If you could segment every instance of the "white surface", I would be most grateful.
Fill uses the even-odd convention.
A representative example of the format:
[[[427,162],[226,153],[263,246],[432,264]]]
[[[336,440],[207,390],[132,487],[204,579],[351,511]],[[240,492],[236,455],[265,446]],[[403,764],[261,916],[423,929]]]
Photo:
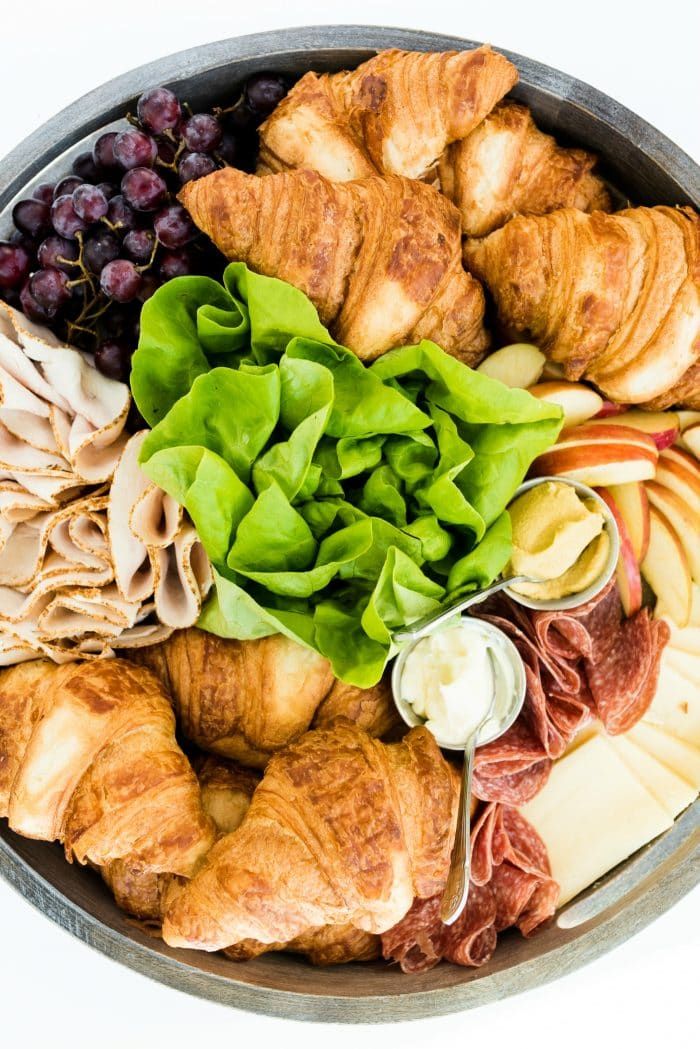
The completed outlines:
[[[144,979],[89,950],[31,908],[4,884],[0,884],[0,1044],[10,1047],[164,1047],[272,1045],[350,1047],[453,1045],[539,1047],[626,1044],[634,1049],[692,1043],[697,1023],[696,979],[700,890],[688,897],[648,929],[595,964],[552,985],[476,1012],[388,1028],[351,1028],[303,1025],[247,1015],[195,1000]],[[43,120],[95,85],[138,64],[183,48],[229,36],[290,25],[349,22],[412,26],[488,41],[551,64],[599,87],[656,125],[692,155],[700,156],[700,67],[697,60],[700,8],[694,0],[620,2],[597,0],[576,4],[543,0],[433,1],[357,0],[353,3],[257,0],[124,0],[108,5],[92,0],[8,2],[2,20],[3,55],[0,76],[4,106],[0,132],[0,155],[5,153]]]

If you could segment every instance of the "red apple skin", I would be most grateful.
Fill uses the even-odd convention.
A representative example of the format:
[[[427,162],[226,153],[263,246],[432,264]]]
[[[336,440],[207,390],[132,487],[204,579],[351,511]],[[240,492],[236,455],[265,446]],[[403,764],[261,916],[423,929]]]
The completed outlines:
[[[622,414],[629,409],[629,405],[621,404],[605,399],[595,418],[601,419]]]
[[[607,505],[617,526],[620,540],[620,551],[616,569],[616,579],[624,612],[627,617],[632,615],[642,607],[642,581],[638,562],[635,556],[631,540],[626,523],[613,496],[607,488],[601,487],[596,491]]]
[[[592,421],[570,428],[562,432],[556,446],[591,444],[618,444],[638,446],[647,450],[656,459],[658,451],[654,438],[649,434],[639,429],[613,423],[608,424]]]
[[[640,565],[644,558],[648,549],[650,524],[649,511],[649,501],[643,482],[632,482],[621,486],[610,486],[608,490],[609,494],[616,503],[619,512],[625,524],[636,560]],[[631,501],[633,505],[627,505]]]
[[[602,443],[573,446],[569,448],[565,445],[556,446],[539,456],[532,465],[531,476],[561,475],[588,467],[594,467],[618,463],[629,466],[633,463],[637,463],[639,468],[616,483],[626,483],[639,480],[646,480],[654,476],[657,455],[655,445],[651,453],[646,448],[635,445],[623,444]],[[611,478],[608,483],[613,483]]]

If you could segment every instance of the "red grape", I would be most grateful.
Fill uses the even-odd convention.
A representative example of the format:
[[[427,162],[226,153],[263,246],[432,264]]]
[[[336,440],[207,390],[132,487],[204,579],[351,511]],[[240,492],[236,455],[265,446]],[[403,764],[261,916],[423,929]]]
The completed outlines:
[[[70,239],[74,238],[77,233],[85,230],[87,225],[74,208],[72,195],[65,194],[55,199],[51,208],[51,221],[55,230],[59,235]]]
[[[123,340],[109,339],[102,342],[95,351],[94,357],[95,365],[102,374],[109,378],[123,382],[128,381],[131,355],[129,348]]]
[[[160,285],[159,279],[154,274],[146,274],[143,278],[141,288],[138,297],[140,302],[144,302],[153,295]]]
[[[35,301],[44,309],[55,312],[72,297],[67,274],[56,268],[39,269],[29,280],[29,290]]]
[[[108,201],[112,199],[118,192],[118,187],[112,183],[106,182],[100,182],[97,187],[105,196]]]
[[[163,201],[167,193],[167,188],[163,179],[152,169],[145,167],[136,167],[126,172],[121,183],[121,190],[125,199],[130,206],[139,211],[151,211],[156,209]]]
[[[247,132],[252,130],[255,126],[257,122],[257,118],[248,106],[243,98],[231,111],[226,118],[228,126],[235,132]]]
[[[153,139],[142,131],[132,128],[118,134],[113,147],[115,159],[123,169],[130,170],[139,167],[153,167],[157,154],[157,145]]]
[[[184,248],[164,252],[161,258],[159,268],[159,276],[165,281],[177,276],[182,276],[189,275],[192,271],[192,261],[189,252]]]
[[[162,87],[156,87],[143,93],[138,100],[137,107],[137,115],[142,126],[152,133],[159,134],[168,129],[176,128],[181,117],[181,108],[178,99],[169,89]]]
[[[21,244],[13,244],[5,242],[0,242],[0,288],[7,289],[19,286],[26,278],[29,272],[31,264],[30,255]]]
[[[193,239],[197,231],[185,208],[179,204],[173,204],[165,207],[157,214],[154,220],[154,229],[159,241],[167,248],[172,249],[181,247]]]
[[[115,227],[121,230],[129,230],[134,228],[136,224],[136,216],[131,206],[127,203],[122,194],[117,194],[111,198],[108,205],[107,220]]]
[[[40,183],[33,191],[32,195],[35,200],[39,200],[48,205],[50,205],[53,199],[54,184],[48,183]]]
[[[30,282],[26,281],[21,290],[20,295],[20,302],[21,308],[24,313],[29,319],[39,323],[45,323],[51,320],[56,314],[56,309],[50,310],[43,307],[37,302],[32,293],[30,287]]]
[[[148,229],[136,229],[128,232],[124,238],[123,245],[123,250],[133,261],[141,263],[148,261],[151,257],[155,245],[156,239],[154,232]]]
[[[38,261],[41,267],[46,268],[50,267],[62,270],[69,273],[75,268],[79,254],[78,243],[74,240],[69,240],[54,234],[42,241],[38,249]]]
[[[98,181],[100,175],[91,150],[79,154],[72,163],[72,172],[83,182],[93,183]]]
[[[133,262],[123,259],[117,259],[108,263],[103,269],[100,276],[100,286],[105,295],[119,302],[125,303],[130,301],[136,297],[140,290],[142,279]]]
[[[258,117],[267,117],[283,99],[287,93],[287,86],[283,78],[277,75],[263,72],[252,75],[247,81],[244,90],[246,101],[251,111]]]
[[[75,189],[83,183],[83,180],[74,175],[70,175],[61,180],[55,187],[53,197],[54,200],[63,195],[71,195]]]
[[[182,124],[181,133],[188,150],[195,152],[210,153],[214,151],[221,141],[222,137],[222,130],[220,122],[212,114],[198,113],[189,118]]]
[[[238,155],[238,148],[236,140],[232,134],[224,134],[221,142],[216,151],[217,156],[226,164],[230,166],[236,166]]]
[[[39,237],[50,229],[51,221],[50,207],[42,201],[34,199],[26,199],[18,202],[13,209],[12,216],[14,224],[20,231],[31,237]]]
[[[114,151],[114,145],[118,132],[106,132],[97,139],[93,148],[93,158],[97,167],[106,170],[113,170],[118,166]]]
[[[109,263],[118,258],[121,250],[119,240],[113,233],[106,231],[100,231],[87,238],[84,245],[83,256],[86,265],[91,272],[98,274]]]
[[[96,222],[107,214],[108,206],[108,199],[99,187],[87,184],[81,184],[72,194],[73,207],[78,216],[90,224]]]
[[[183,184],[191,180],[194,180],[205,176],[216,170],[216,163],[211,157],[203,153],[184,152],[182,155],[177,168],[179,178]]]

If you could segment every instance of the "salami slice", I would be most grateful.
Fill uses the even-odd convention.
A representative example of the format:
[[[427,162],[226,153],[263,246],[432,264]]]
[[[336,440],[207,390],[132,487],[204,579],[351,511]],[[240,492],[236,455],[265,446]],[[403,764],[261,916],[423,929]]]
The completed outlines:
[[[524,935],[530,935],[554,913],[559,889],[551,875],[545,846],[530,824],[513,809],[497,804],[483,806],[474,824],[472,832],[472,878],[467,906],[455,923],[448,927],[439,920],[440,894],[415,902],[403,919],[381,937],[383,957],[398,962],[404,972],[420,972],[432,968],[443,958],[460,965],[479,966],[489,960],[496,946],[498,932],[516,924]]]
[[[525,719],[520,719],[500,738],[476,751],[472,790],[478,798],[485,801],[499,801],[512,805],[522,805],[539,791],[546,781],[551,765],[542,744],[532,733]]]
[[[444,958],[460,965],[478,967],[488,961],[496,947],[497,937],[495,923],[497,910],[494,895],[489,887],[471,885],[466,908],[452,926],[443,925],[439,917],[441,894],[422,900],[416,900],[405,917],[381,937],[383,958],[398,962],[403,972],[412,973],[427,971]]]
[[[653,699],[657,686],[661,654],[670,636],[669,628],[664,621],[651,621],[647,610],[643,609],[619,627],[604,655],[597,660],[585,660],[586,674],[598,714],[607,731],[613,735],[627,731],[643,716]]]

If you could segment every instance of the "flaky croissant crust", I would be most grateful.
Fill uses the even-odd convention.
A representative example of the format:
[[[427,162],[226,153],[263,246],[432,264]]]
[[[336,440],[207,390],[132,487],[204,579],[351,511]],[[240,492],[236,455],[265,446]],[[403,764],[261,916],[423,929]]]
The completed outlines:
[[[167,908],[162,933],[168,944],[216,950],[251,939],[265,944],[285,943],[319,926],[348,924],[371,934],[389,928],[405,914],[416,896],[427,896],[439,890],[446,875],[453,832],[456,791],[455,774],[442,757],[432,736],[424,729],[412,730],[400,744],[384,745],[348,723],[337,722],[329,729],[309,732],[303,739],[272,759],[239,830],[217,842],[200,871]]]
[[[305,292],[338,342],[369,361],[395,346],[429,338],[470,365],[478,362],[489,341],[483,326],[484,299],[482,289],[463,269],[459,215],[453,205],[431,186],[397,176],[375,177],[335,184],[312,171],[297,171],[259,178],[228,167],[184,186],[179,195],[195,222],[229,259],[243,260],[255,271],[285,280]]]
[[[463,232],[469,236],[480,237],[493,231],[517,214],[543,214],[565,207],[573,207],[583,211],[611,210],[611,200],[603,181],[591,171],[596,161],[595,155],[581,149],[560,147],[553,138],[538,129],[527,107],[511,101],[499,103],[468,136],[450,145],[439,159],[438,170],[441,190],[460,210]]]
[[[214,841],[213,826],[203,811],[196,777],[175,739],[174,717],[167,697],[151,672],[118,659],[57,666],[42,660],[18,665],[0,674],[0,816],[8,816],[10,827],[23,836],[63,843],[67,858],[102,867],[121,858],[152,871],[189,875]]]
[[[517,217],[481,241],[467,241],[464,257],[469,268],[486,283],[495,299],[500,320],[510,336],[533,339],[550,358],[562,364],[567,378],[587,377],[610,398],[621,403],[664,403],[670,395],[690,407],[697,402],[697,363],[700,356],[700,221],[693,209],[661,207],[627,209],[611,216],[598,211],[588,215],[574,209],[564,209],[541,217]]]
[[[468,52],[408,52],[396,50],[383,51],[353,71],[334,74],[305,74],[260,129],[259,174],[308,167],[338,182],[361,178],[378,173],[403,175],[410,178],[421,178],[429,171],[448,144],[469,134],[517,81],[517,70],[505,57],[485,46]]]

